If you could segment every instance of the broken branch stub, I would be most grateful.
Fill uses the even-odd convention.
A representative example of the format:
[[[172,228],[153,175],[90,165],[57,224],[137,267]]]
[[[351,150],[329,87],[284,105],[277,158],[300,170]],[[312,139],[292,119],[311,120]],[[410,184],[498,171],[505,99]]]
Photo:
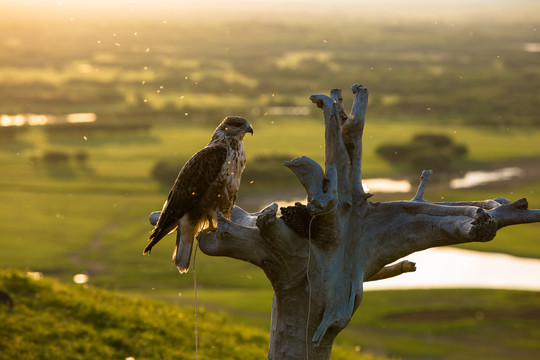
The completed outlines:
[[[477,241],[486,242],[494,238],[498,229],[510,225],[540,221],[540,210],[529,210],[526,198],[513,202],[498,197],[494,200],[434,203],[423,200],[431,174],[430,170],[423,172],[417,193],[412,200],[377,203],[366,201],[371,195],[362,189],[362,139],[369,92],[365,87],[355,84],[352,88],[354,101],[350,114],[345,112],[341,90],[333,89],[329,95],[312,95],[310,99],[322,109],[325,121],[325,169],[308,157],[299,157],[283,164],[294,173],[306,190],[308,202],[284,209],[280,218],[277,204],[272,204],[258,213],[250,214],[235,206],[230,220],[219,215],[217,231],[199,233],[198,240],[201,250],[208,255],[230,257],[250,262],[262,268],[274,288],[269,354],[268,359],[296,359],[325,360],[330,358],[333,341],[337,335],[348,323],[361,302],[363,294],[363,282],[379,280],[416,270],[416,264],[406,261],[394,262],[412,253],[433,247]],[[151,215],[151,223],[157,222],[159,212]]]

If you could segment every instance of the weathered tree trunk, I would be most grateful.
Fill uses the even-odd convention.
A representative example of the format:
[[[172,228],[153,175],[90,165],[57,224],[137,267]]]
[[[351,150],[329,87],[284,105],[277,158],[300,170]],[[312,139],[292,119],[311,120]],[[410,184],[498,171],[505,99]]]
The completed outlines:
[[[230,221],[220,215],[217,231],[201,233],[198,237],[200,249],[210,256],[226,256],[250,262],[262,268],[272,284],[274,291],[269,359],[329,359],[333,342],[338,333],[347,325],[362,299],[364,281],[378,280],[415,270],[415,264],[405,261],[392,265],[387,265],[411,253],[432,247],[476,241],[486,242],[493,239],[498,229],[509,225],[540,221],[540,210],[528,210],[525,198],[512,203],[504,199],[470,202],[448,203],[431,203],[422,199],[431,171],[424,171],[417,195],[410,201],[375,203],[368,201],[371,194],[364,192],[361,179],[362,137],[369,90],[361,86],[353,85],[354,102],[349,116],[344,110],[340,90],[334,88],[329,95],[312,95],[310,100],[323,110],[325,122],[325,171],[314,161],[306,157],[297,158],[283,164],[292,170],[306,189],[308,198],[307,208],[297,208],[307,214],[309,222],[302,237],[282,218],[278,217],[278,205],[273,203],[257,214],[249,214],[236,206]]]

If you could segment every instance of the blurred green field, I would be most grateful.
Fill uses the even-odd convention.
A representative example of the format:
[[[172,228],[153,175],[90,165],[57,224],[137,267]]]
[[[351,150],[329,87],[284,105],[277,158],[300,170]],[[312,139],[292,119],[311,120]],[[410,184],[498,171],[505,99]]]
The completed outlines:
[[[233,112],[242,115],[263,114],[278,106],[304,106],[310,93],[325,92],[334,87],[349,89],[354,82],[363,82],[373,93],[369,111],[393,118],[408,117],[443,124],[451,121],[501,128],[540,124],[536,110],[539,99],[536,91],[540,78],[534,46],[538,41],[535,22],[529,16],[517,21],[510,15],[521,8],[517,5],[506,8],[507,16],[491,19],[432,20],[411,21],[401,20],[377,21],[365,15],[358,18],[325,18],[324,25],[316,24],[310,16],[293,21],[265,20],[220,21],[197,19],[195,23],[174,17],[165,23],[155,18],[98,20],[87,14],[74,19],[55,17],[8,17],[0,26],[4,51],[0,53],[0,111],[4,114],[30,113],[59,115],[75,112],[92,112],[98,114],[98,121],[147,122],[160,118],[178,121],[181,114],[192,121],[210,123],[215,116],[222,117]]]
[[[151,227],[147,222],[147,213],[160,209],[169,189],[151,178],[150,173],[155,162],[164,159],[175,159],[179,166],[195,151],[206,144],[213,128],[196,126],[178,126],[167,124],[153,127],[150,133],[139,138],[111,139],[89,136],[85,139],[77,136],[47,139],[39,128],[34,128],[15,141],[32,145],[22,150],[14,150],[16,143],[3,142],[0,157],[4,171],[0,184],[1,216],[4,222],[1,241],[8,246],[0,255],[0,263],[7,267],[41,271],[68,281],[76,272],[90,272],[93,284],[121,289],[147,289],[172,282],[178,286],[189,286],[191,278],[177,276],[170,260],[174,237],[167,238],[147,257],[140,255]],[[252,119],[256,135],[245,139],[248,158],[248,168],[241,187],[239,205],[250,211],[256,211],[273,201],[290,200],[304,196],[304,191],[291,172],[282,165],[280,160],[269,161],[267,171],[275,173],[282,181],[277,183],[249,177],[250,162],[256,166],[258,158],[282,151],[279,157],[291,158],[306,155],[322,163],[324,130],[321,119],[283,118],[272,120],[263,117]],[[453,126],[445,131],[470,148],[469,166],[488,166],[535,155],[536,144],[540,143],[540,130],[486,131],[479,129]],[[364,177],[399,176],[402,170],[382,161],[374,154],[377,145],[389,138],[407,138],[416,132],[441,130],[424,124],[402,122],[396,127],[386,120],[372,119],[365,128]],[[426,198],[432,201],[485,199],[502,196],[514,200],[527,196],[532,208],[540,208],[540,181],[534,177],[515,184],[450,191],[434,183],[433,190],[428,189]],[[210,286],[224,286],[259,287],[268,285],[260,272],[253,273],[253,266],[228,259],[208,259],[201,254],[201,283]],[[490,244],[467,244],[462,247],[540,258],[540,245],[535,237],[539,229],[537,223],[504,229]],[[39,161],[39,154],[51,149],[71,154],[84,149],[89,158],[83,169],[74,162],[51,167]],[[411,194],[375,194],[374,201],[412,198]],[[240,278],[249,276],[257,280],[250,281]]]

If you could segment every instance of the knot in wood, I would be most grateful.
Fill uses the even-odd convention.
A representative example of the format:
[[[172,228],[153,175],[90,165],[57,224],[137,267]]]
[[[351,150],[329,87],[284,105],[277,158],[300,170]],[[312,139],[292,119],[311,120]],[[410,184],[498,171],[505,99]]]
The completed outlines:
[[[280,208],[281,212],[280,218],[284,220],[287,225],[300,236],[307,238],[309,237],[310,227],[311,222],[311,237],[316,239],[318,232],[318,222],[315,217],[312,222],[312,217],[307,209],[307,206],[300,203],[301,202],[296,202],[294,206],[282,207]]]

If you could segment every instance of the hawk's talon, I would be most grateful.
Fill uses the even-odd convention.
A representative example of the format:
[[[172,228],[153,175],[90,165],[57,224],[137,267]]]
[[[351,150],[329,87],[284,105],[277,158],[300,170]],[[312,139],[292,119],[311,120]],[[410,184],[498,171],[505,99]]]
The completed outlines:
[[[218,231],[218,229],[219,228],[211,226],[213,227],[209,227],[201,230],[200,233],[205,234],[207,234]]]

